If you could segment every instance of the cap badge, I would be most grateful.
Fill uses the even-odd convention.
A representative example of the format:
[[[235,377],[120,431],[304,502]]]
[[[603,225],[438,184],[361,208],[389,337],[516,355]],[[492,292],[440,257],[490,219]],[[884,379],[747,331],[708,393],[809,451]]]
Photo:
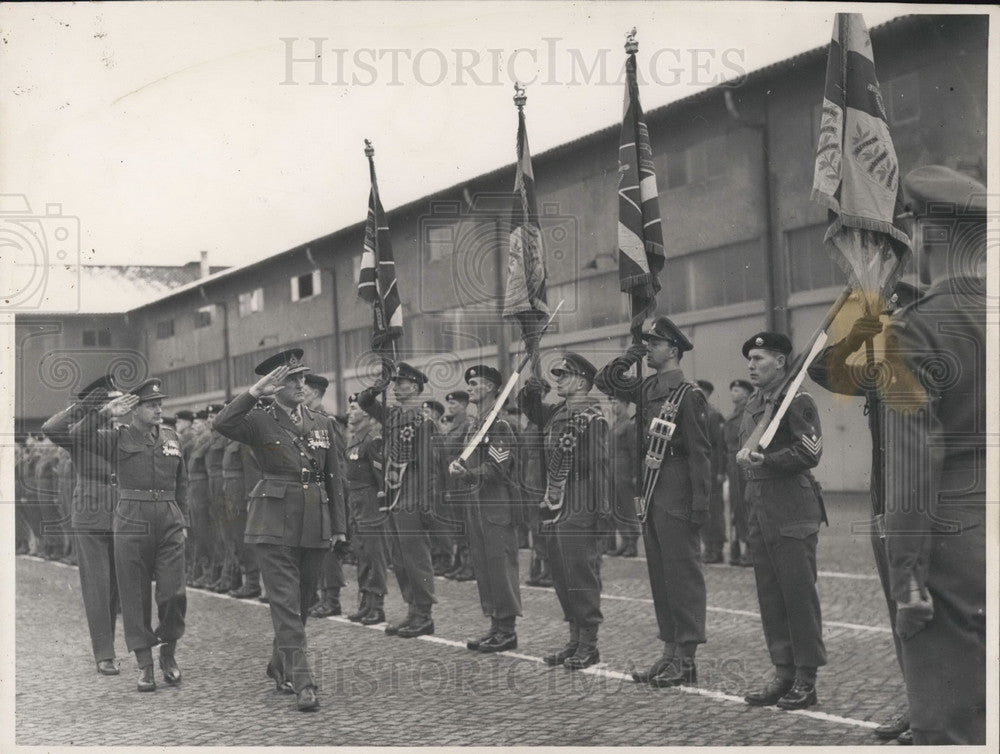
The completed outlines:
[[[763,338],[758,336],[755,340],[755,345],[758,346],[763,346],[764,342]]]

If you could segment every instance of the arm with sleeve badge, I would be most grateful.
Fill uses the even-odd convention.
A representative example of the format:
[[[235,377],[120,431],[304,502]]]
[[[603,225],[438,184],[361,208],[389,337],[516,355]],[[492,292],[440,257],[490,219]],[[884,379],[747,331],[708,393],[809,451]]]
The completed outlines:
[[[481,490],[485,489],[488,495],[493,485],[505,485],[512,482],[512,476],[517,448],[516,440],[509,424],[505,420],[497,419],[486,435],[490,441],[480,447],[482,463],[474,466],[472,461],[478,457],[475,453],[471,456],[467,465],[468,474],[477,480]]]
[[[220,434],[230,439],[253,445],[256,438],[256,430],[254,422],[249,415],[257,403],[257,399],[248,391],[237,396],[216,415],[213,424],[214,429]]]
[[[813,400],[807,393],[799,393],[792,401],[782,420],[793,440],[789,446],[773,450],[765,449],[763,453],[764,457],[764,467],[777,470],[789,474],[795,474],[815,467],[819,462],[822,452],[822,434],[817,410]]]
[[[686,448],[692,494],[691,511],[708,511],[711,486],[712,462],[712,443],[710,437],[709,415],[706,400],[700,389],[691,389],[682,401],[678,413],[678,421],[681,437]]]

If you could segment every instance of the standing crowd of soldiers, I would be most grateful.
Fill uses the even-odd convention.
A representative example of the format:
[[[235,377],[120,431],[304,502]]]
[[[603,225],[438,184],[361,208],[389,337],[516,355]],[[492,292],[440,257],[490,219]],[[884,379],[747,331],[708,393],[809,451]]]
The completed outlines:
[[[356,563],[360,604],[349,620],[371,625],[386,622],[387,572],[392,569],[407,612],[386,623],[385,634],[406,638],[434,634],[435,576],[477,581],[485,632],[467,641],[469,650],[487,654],[515,649],[521,605],[518,549],[532,548],[529,584],[552,585],[568,629],[565,645],[542,658],[548,665],[580,670],[599,662],[602,555],[635,556],[641,534],[662,651],[647,668],[633,673],[634,681],[658,687],[697,683],[697,649],[707,641],[704,563],[721,563],[728,533],[730,564],[754,569],[765,644],[775,671],[764,687],[746,694],[747,704],[794,710],[817,705],[817,672],[827,661],[817,583],[817,537],[827,515],[812,470],[821,461],[823,438],[817,406],[808,392],[795,391],[766,449],[755,444],[755,431],[779,401],[793,362],[792,343],[783,332],[756,332],[741,347],[748,374],[728,385],[735,412],[726,419],[707,402],[713,386],[686,379],[681,360],[696,345],[668,317],[658,317],[635,345],[600,369],[578,353],[562,353],[547,380],[529,376],[511,402],[498,403],[508,376],[486,363],[464,371],[465,389],[448,393],[443,404],[425,395],[429,378],[411,364],[386,360],[383,378],[349,399],[347,415],[333,418],[321,409],[327,380],[311,373],[299,348],[281,351],[257,366],[254,386],[225,404],[163,417],[161,383],[152,378],[123,395],[108,377],[94,382],[42,428],[49,440],[26,446],[18,462],[22,501],[29,486],[38,504],[18,508],[32,546],[53,557],[65,556],[68,537],[42,529],[45,523],[69,521],[98,672],[115,675],[114,627],[119,595],[127,645],[140,666],[139,691],[155,690],[152,649],[157,646],[165,682],[181,682],[174,650],[185,629],[187,586],[269,601],[275,640],[266,673],[306,711],[319,706],[306,654],[306,618],[340,614],[344,558]],[[861,317],[846,339],[827,348],[809,370],[814,381],[831,391],[866,396],[872,435],[872,543],[909,699],[907,712],[875,733],[907,743],[981,743],[985,736],[985,303],[983,186],[949,169],[933,166],[913,171],[904,182],[914,221],[923,294],[900,284],[890,307],[881,375],[851,366],[852,354],[884,330],[880,317]],[[928,356],[953,355],[959,367],[943,377]],[[631,375],[641,360],[651,371],[643,380]],[[77,484],[61,484],[71,463]],[[728,486],[730,515],[727,527],[723,489]],[[612,399],[607,412],[593,388]],[[646,430],[640,447],[635,424]]]

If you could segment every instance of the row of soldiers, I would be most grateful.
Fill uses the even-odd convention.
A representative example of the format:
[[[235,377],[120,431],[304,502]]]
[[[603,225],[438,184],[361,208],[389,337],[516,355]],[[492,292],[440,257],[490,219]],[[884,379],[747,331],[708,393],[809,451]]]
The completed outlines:
[[[476,415],[449,441],[425,403],[426,376],[410,364],[387,361],[382,379],[353,397],[348,418],[352,439],[342,444],[336,420],[308,407],[307,368],[300,348],[281,351],[257,366],[254,386],[211,414],[223,460],[233,440],[259,470],[241,526],[268,595],[275,636],[267,673],[281,690],[295,693],[300,711],[319,707],[306,654],[305,623],[330,551],[343,553],[353,512],[362,606],[357,616],[384,619],[386,553],[408,613],[385,626],[385,634],[405,638],[434,634],[434,539],[446,534],[467,548],[488,630],[466,642],[469,650],[487,653],[515,649],[521,612],[517,526],[527,520],[539,541],[568,630],[566,644],[542,658],[546,664],[579,670],[600,662],[601,562],[607,536],[637,510],[614,502],[610,422],[594,389],[642,411],[644,474],[633,481],[662,653],[647,669],[633,673],[635,682],[662,687],[697,683],[697,647],[705,642],[706,595],[702,539],[723,474],[714,456],[706,391],[686,378],[680,362],[695,345],[668,317],[658,317],[635,344],[600,370],[580,354],[565,352],[549,373],[554,384],[531,375],[516,394],[517,409],[538,433],[527,443],[499,399],[506,377],[488,363],[469,367],[463,377]],[[847,338],[825,350],[810,373],[820,384],[879,403],[873,427],[873,547],[910,701],[906,725],[885,726],[893,738],[909,731],[916,743],[982,743],[985,736],[985,440],[983,416],[985,364],[984,206],[969,199],[983,188],[945,167],[915,170],[904,183],[915,217],[924,295],[892,314],[880,379],[850,370],[850,356],[883,329],[878,317],[861,317]],[[107,384],[46,424],[49,437],[64,437],[77,465],[80,495],[106,495],[117,502],[106,546],[113,549],[128,645],[141,667],[139,690],[154,689],[151,648],[160,645],[160,664],[168,684],[181,680],[173,650],[185,627],[185,550],[201,565],[196,578],[216,584],[247,557],[215,519],[228,520],[229,508],[212,517],[211,501],[227,498],[209,483],[208,522],[190,490],[200,480],[195,447],[209,454],[216,440],[198,441],[186,452],[180,435],[163,426],[160,381],[153,378],[117,398]],[[765,641],[775,672],[766,686],[745,696],[747,704],[795,710],[817,705],[816,677],[827,661],[817,583],[816,547],[826,512],[812,471],[822,457],[823,439],[816,402],[804,391],[793,391],[771,441],[762,448],[756,434],[782,397],[792,364],[792,344],[784,333],[765,331],[748,337],[742,348],[751,392],[731,428],[740,476],[744,523],[739,537],[753,565]],[[151,626],[150,581],[156,575],[157,628]],[[523,480],[534,455],[539,468],[534,491]],[[631,374],[640,360],[652,371],[643,381]],[[338,587],[343,575],[327,575],[327,588]],[[114,428],[113,421],[131,413],[132,423]],[[941,359],[959,366],[942,375]]]

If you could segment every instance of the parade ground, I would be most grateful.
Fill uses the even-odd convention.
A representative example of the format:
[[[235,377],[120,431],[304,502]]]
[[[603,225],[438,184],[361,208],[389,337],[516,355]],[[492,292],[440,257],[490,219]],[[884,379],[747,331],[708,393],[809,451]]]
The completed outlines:
[[[94,672],[76,567],[25,556],[16,558],[16,744],[28,746],[312,746],[481,746],[863,745],[880,743],[871,732],[906,699],[866,529],[867,494],[829,494],[825,498],[831,525],[820,532],[818,579],[829,664],[818,675],[819,706],[796,712],[746,706],[742,695],[763,683],[770,669],[762,634],[752,569],[722,565],[705,566],[708,597],[708,642],[698,653],[698,686],[656,689],[632,683],[630,669],[649,665],[660,652],[644,558],[604,557],[600,664],[580,672],[545,666],[541,656],[565,642],[566,631],[553,590],[522,586],[523,618],[518,621],[518,649],[497,655],[478,655],[465,649],[465,639],[482,634],[489,623],[481,616],[475,582],[458,583],[436,578],[435,635],[408,640],[384,635],[383,626],[363,627],[342,617],[310,620],[306,628],[321,708],[315,713],[297,712],[294,696],[282,695],[264,673],[273,635],[268,609],[256,600],[244,601],[189,588],[186,633],[176,654],[184,676],[180,687],[166,687],[157,669],[157,692],[137,693],[135,660],[126,652],[119,622],[117,645],[121,675],[107,678]],[[388,618],[400,618],[404,609],[391,573]],[[343,591],[345,613],[354,609],[356,594],[353,584]],[[521,550],[521,575],[526,577],[529,551]],[[351,584],[355,568],[346,566],[345,575]]]

